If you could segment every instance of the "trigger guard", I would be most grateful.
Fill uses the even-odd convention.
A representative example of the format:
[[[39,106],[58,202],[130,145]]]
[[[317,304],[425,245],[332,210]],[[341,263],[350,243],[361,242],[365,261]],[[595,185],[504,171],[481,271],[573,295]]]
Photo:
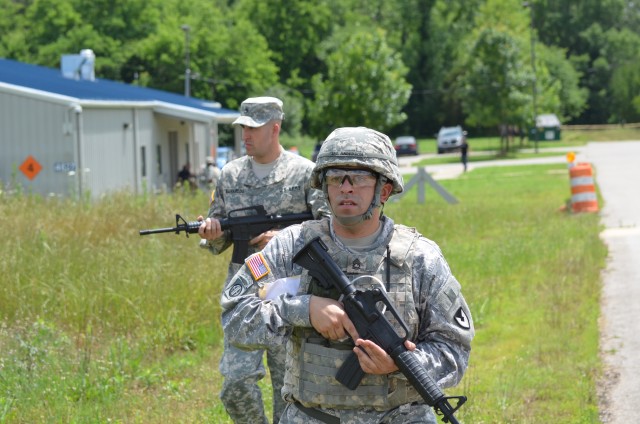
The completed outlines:
[[[374,276],[366,275],[362,275],[357,277],[352,280],[352,284],[359,289],[375,288],[379,288],[386,293],[386,289],[382,281]],[[366,283],[359,283],[362,285],[356,285],[357,281],[363,279],[368,279],[373,282],[368,286],[366,286]],[[383,308],[379,312],[383,314],[386,313],[387,305],[383,303]]]

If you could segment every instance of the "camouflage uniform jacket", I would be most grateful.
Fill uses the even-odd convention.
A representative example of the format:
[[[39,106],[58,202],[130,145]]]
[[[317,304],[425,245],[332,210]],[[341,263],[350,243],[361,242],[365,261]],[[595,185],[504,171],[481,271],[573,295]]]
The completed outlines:
[[[231,281],[222,295],[223,316],[222,323],[231,343],[242,348],[253,349],[288,343],[287,371],[284,384],[291,386],[291,373],[298,373],[295,352],[300,352],[302,339],[295,334],[302,328],[305,332],[313,331],[309,317],[309,287],[305,282],[305,270],[293,263],[292,258],[299,252],[309,239],[307,233],[322,225],[333,241],[334,249],[330,248],[329,253],[349,276],[349,266],[344,259],[357,257],[358,253],[347,249],[334,235],[328,218],[319,222],[308,222],[290,227],[282,231],[266,246],[261,255],[269,272],[257,280],[249,265],[244,265]],[[390,298],[400,301],[401,295],[411,296],[405,303],[412,306],[394,305],[408,319],[412,333],[409,338],[417,345],[417,357],[424,363],[432,378],[443,388],[457,385],[467,367],[474,330],[469,310],[460,290],[460,285],[452,274],[438,246],[433,242],[416,233],[416,238],[410,251],[409,290],[401,293],[397,286]],[[271,300],[263,301],[256,295],[261,288],[278,279],[302,274],[301,283],[295,295],[281,295]],[[388,245],[396,231],[408,232],[406,227],[394,225],[391,219],[383,218],[383,231],[372,251]],[[345,409],[363,407],[361,399],[347,400],[341,405],[335,405],[332,400],[326,403],[307,405]],[[283,393],[289,401],[307,401],[298,398],[299,393]],[[384,406],[371,403],[370,407],[377,409]],[[414,395],[407,394],[408,399]],[[366,263],[365,257],[361,263]]]
[[[213,195],[208,216],[216,219],[227,218],[229,212],[236,209],[260,205],[264,206],[268,215],[299,213],[311,211],[315,218],[329,215],[329,211],[323,193],[309,186],[310,176],[315,164],[304,157],[282,150],[274,168],[269,175],[259,180],[253,171],[251,159],[248,155],[238,158],[228,163],[222,168],[216,189]],[[208,243],[209,249],[213,254],[220,254],[232,245],[232,241],[230,231],[226,231],[224,236]],[[227,278],[227,283],[239,268],[239,264],[230,263]],[[249,246],[249,255],[257,251]]]

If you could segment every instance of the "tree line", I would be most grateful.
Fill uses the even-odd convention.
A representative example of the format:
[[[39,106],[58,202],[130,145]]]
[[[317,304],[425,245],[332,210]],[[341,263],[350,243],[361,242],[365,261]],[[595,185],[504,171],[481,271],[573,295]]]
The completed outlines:
[[[224,107],[236,109],[245,97],[269,94],[284,99],[287,111],[285,130],[292,135],[305,134],[321,139],[337,126],[366,125],[393,134],[431,136],[440,126],[461,124],[478,132],[495,133],[500,126],[530,127],[535,112],[557,114],[563,123],[582,124],[640,122],[640,3],[622,0],[531,1],[491,0],[95,0],[0,0],[0,57],[57,68],[62,54],[75,54],[88,47],[96,53],[96,76],[183,94],[187,61],[191,71],[190,96],[219,101]]]

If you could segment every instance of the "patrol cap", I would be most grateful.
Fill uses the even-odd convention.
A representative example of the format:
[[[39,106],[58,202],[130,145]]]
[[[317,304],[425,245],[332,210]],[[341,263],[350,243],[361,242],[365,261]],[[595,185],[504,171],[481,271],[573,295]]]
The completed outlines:
[[[284,120],[283,103],[280,99],[273,97],[255,97],[253,98],[249,98],[243,101],[240,108],[241,116],[234,121],[231,125],[242,125],[250,127],[259,127],[264,125],[271,120]]]

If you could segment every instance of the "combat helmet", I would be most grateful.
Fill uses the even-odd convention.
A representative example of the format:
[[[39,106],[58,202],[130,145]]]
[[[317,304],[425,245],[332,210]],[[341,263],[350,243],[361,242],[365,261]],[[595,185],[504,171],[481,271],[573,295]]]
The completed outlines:
[[[381,199],[381,190],[383,185],[389,181],[392,185],[391,195],[402,192],[404,187],[403,180],[398,168],[395,150],[388,136],[377,131],[364,127],[347,127],[334,130],[323,143],[317,157],[316,164],[311,176],[310,186],[314,188],[321,189],[328,198],[328,190],[324,180],[325,170],[331,168],[364,168],[375,172],[378,176],[372,201],[366,212],[359,216],[341,217],[334,213],[334,217],[347,226],[354,225],[361,221],[371,219],[375,208],[384,208]]]
[[[311,177],[311,186],[318,189],[322,188],[323,171],[328,168],[367,168],[384,177],[393,184],[392,194],[402,193],[404,186],[403,180],[399,171],[395,150],[388,136],[375,130],[364,127],[347,127],[334,130],[323,143],[317,157],[316,164]]]

